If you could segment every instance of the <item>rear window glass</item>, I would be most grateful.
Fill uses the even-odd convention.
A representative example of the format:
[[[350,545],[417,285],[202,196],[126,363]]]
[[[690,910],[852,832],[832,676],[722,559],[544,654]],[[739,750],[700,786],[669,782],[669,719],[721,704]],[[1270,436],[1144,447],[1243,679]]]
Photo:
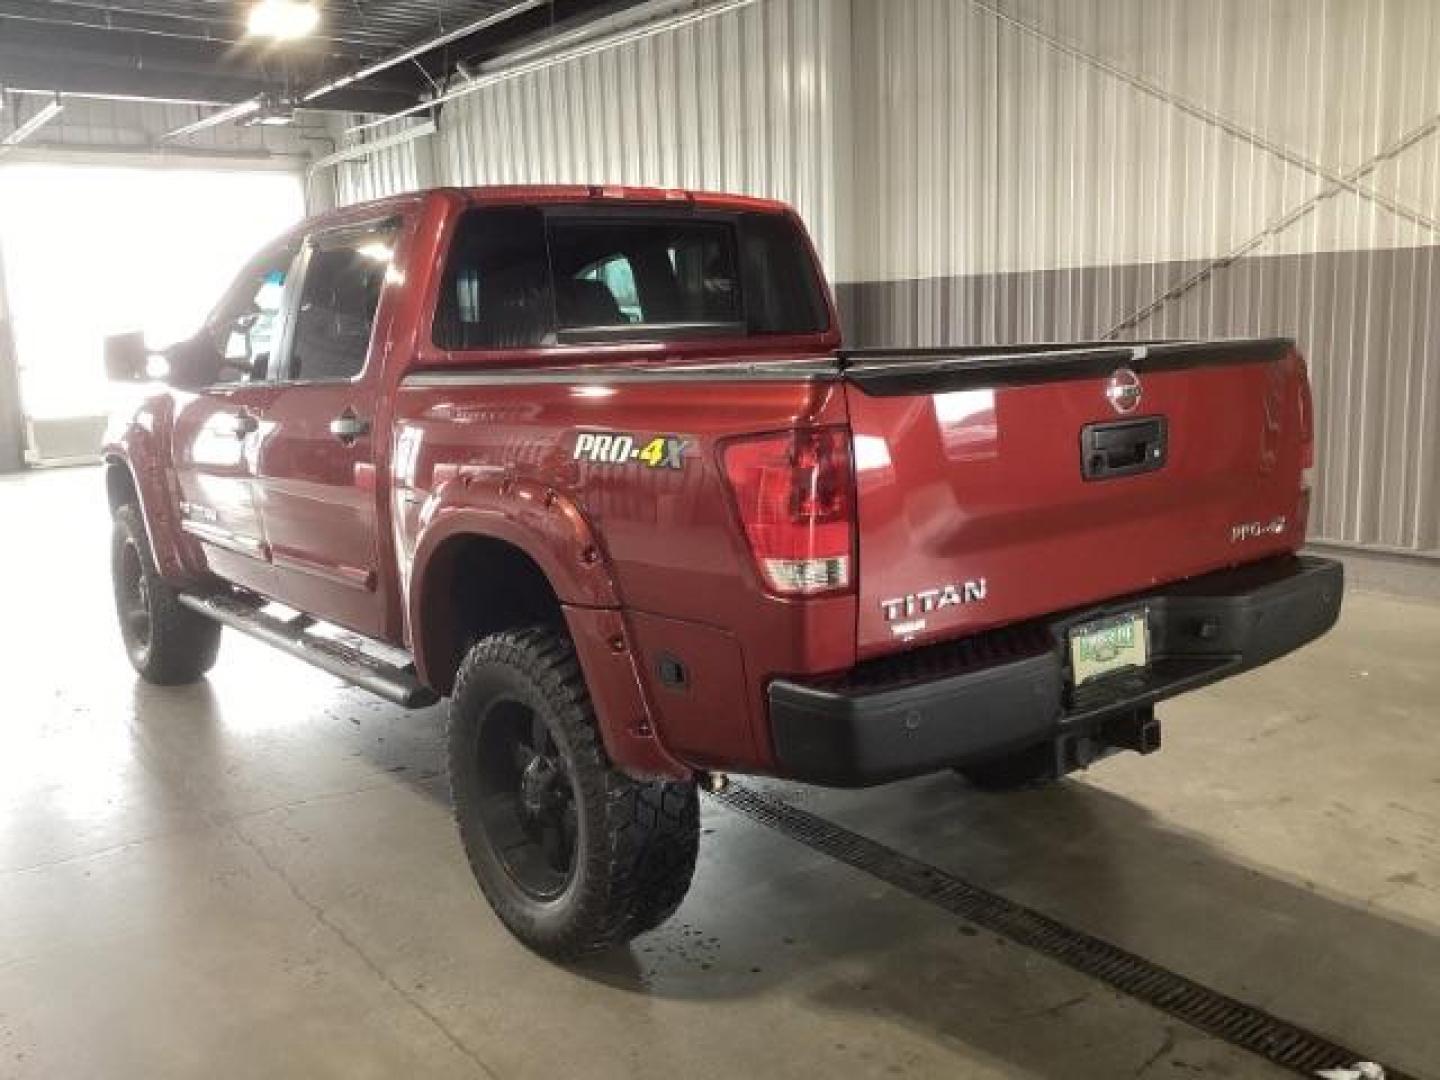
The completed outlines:
[[[549,241],[559,331],[646,325],[661,326],[694,325],[743,333],[745,328],[733,224],[708,221],[591,220],[562,218],[550,222]]]
[[[543,213],[537,209],[475,209],[464,214],[455,234],[436,313],[434,340],[444,348],[497,348],[614,340],[655,340],[726,335],[822,332],[828,325],[822,290],[798,229],[790,219],[774,214],[692,215]]]

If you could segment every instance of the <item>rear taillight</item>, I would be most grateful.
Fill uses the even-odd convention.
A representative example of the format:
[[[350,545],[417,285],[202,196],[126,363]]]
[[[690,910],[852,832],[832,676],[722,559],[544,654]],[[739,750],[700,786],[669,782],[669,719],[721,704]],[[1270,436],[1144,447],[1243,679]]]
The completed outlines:
[[[1295,530],[1302,539],[1307,534],[1315,471],[1315,452],[1312,392],[1308,375],[1308,366],[1304,358],[1296,354],[1298,369],[1298,431],[1300,443],[1300,489],[1297,501]]]
[[[811,595],[851,589],[854,571],[853,536],[854,514],[853,477],[848,429],[832,428],[798,430],[735,440],[722,449],[724,470],[731,487],[748,542],[766,587],[783,595]]]
[[[1312,489],[1315,455],[1312,396],[1307,365],[1303,358],[1297,356],[1299,380],[1298,402],[1299,424],[1299,438],[1301,446],[1301,490],[1308,492]]]

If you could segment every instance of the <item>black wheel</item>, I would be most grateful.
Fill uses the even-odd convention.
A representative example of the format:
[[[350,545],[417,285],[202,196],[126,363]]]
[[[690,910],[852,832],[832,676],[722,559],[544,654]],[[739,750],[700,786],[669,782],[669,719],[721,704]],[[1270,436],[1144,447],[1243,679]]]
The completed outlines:
[[[152,560],[142,518],[136,508],[127,505],[116,509],[112,539],[112,572],[115,598],[122,639],[131,664],[142,678],[158,685],[179,685],[196,681],[215,665],[221,636],[221,625],[179,604],[178,593],[159,576]]]
[[[526,945],[546,956],[564,960],[627,941],[664,921],[682,902],[693,875],[699,840],[698,797],[693,782],[641,782],[626,777],[609,765],[600,743],[592,707],[571,643],[553,630],[536,628],[493,634],[476,643],[462,663],[451,702],[448,737],[449,773],[455,812],[466,854],[483,893],[506,926]]]
[[[977,764],[957,767],[955,771],[964,777],[972,786],[985,791],[1001,792],[1041,786],[1057,781],[1053,748],[1047,743]]]

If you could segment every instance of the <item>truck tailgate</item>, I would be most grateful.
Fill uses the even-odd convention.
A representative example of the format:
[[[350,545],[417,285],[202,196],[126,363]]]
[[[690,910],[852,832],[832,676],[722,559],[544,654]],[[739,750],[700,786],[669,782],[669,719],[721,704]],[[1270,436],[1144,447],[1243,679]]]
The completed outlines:
[[[1303,541],[1308,502],[1301,480],[1311,455],[1308,387],[1303,363],[1290,341],[1265,340],[987,350],[982,353],[863,351],[843,353],[858,491],[858,652],[866,657],[1102,601],[1170,581],[1296,549]]]

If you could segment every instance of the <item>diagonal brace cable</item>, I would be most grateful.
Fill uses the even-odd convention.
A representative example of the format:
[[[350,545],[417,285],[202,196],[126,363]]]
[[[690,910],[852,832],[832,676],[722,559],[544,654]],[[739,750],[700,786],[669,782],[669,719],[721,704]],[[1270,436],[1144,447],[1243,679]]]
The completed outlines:
[[[1353,183],[1424,139],[1440,127],[1440,114],[1435,114],[1399,137],[1380,151],[1290,210],[1267,224],[1263,229],[1221,256],[1210,261],[1129,316],[1117,323],[1102,335],[1102,339],[1111,339],[1143,322],[1165,305],[1181,297],[1211,277],[1217,271],[1227,267],[1311,213],[1323,202],[1345,189],[1353,190]]]
[[[1270,154],[1288,164],[1376,203],[1393,214],[1433,232],[1440,232],[1439,219],[1358,181],[1353,173],[1344,173],[1330,168],[1215,111],[1168,90],[1139,75],[1091,53],[1006,12],[986,0],[967,0],[971,7],[1071,58],[1095,68],[1147,95],[1181,112]]]

